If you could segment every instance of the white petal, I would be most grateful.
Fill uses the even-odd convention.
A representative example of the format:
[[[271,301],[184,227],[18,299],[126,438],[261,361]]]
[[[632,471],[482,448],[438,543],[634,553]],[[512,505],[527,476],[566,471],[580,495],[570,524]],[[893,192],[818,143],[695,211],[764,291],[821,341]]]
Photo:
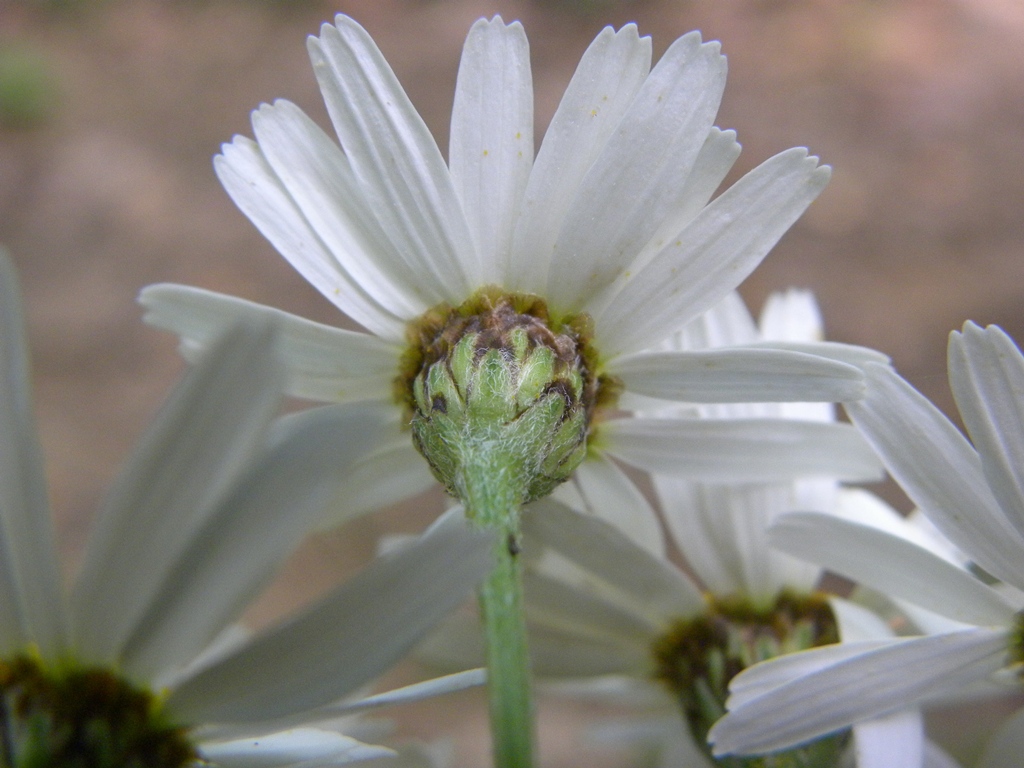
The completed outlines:
[[[300,726],[306,723],[334,721],[379,708],[415,702],[432,697],[465,690],[482,685],[486,682],[486,669],[476,668],[427,680],[360,699],[340,701],[285,717],[239,726],[204,728],[202,732],[212,731],[219,738],[231,738],[236,736]],[[479,622],[474,622],[473,629],[476,635],[480,635]],[[460,661],[466,661],[464,657]]]
[[[637,274],[621,275],[617,282],[618,293],[596,320],[596,342],[603,354],[610,357],[627,351],[647,349],[720,300],[751,272],[824,187],[829,177],[829,168],[817,166],[817,160],[802,149],[791,149],[768,160],[713,201]]]
[[[252,123],[256,138],[265,157],[303,215],[344,270],[365,291],[394,315],[407,319],[417,316],[444,299],[443,295],[430,292],[427,286],[410,275],[410,265],[401,253],[396,253],[386,233],[382,230],[357,183],[348,160],[337,144],[294,104],[280,99],[273,106],[263,105],[252,114]]]
[[[1012,621],[1014,610],[995,591],[967,572],[907,541],[868,526],[817,513],[795,513],[782,516],[769,532],[772,545],[794,555],[811,561],[848,578],[892,596],[904,599],[957,620],[985,626],[1005,626]]]
[[[965,559],[954,557],[954,549],[950,542],[922,515],[915,513],[905,517],[888,505],[882,499],[867,491],[855,488],[843,488],[838,492],[835,506],[829,512],[834,516],[859,524],[870,526],[889,535],[902,538],[961,568],[966,568],[968,563]],[[917,524],[918,520],[927,523],[927,527]],[[815,509],[806,506],[801,509]]]
[[[988,487],[976,452],[945,416],[919,393],[887,367],[868,364],[866,371],[869,387],[866,399],[846,405],[850,417],[881,457],[888,470],[915,503],[954,544],[975,559],[980,566],[991,574],[1018,587],[1024,587],[1024,538],[1008,522]]]
[[[372,39],[355,21],[343,15],[335,17],[335,26],[323,24],[320,38],[308,38],[309,53],[330,116],[368,205],[393,243],[395,253],[404,255],[417,266],[408,279],[420,282],[431,295],[443,296],[450,302],[459,303],[481,283],[473,244],[448,169],[434,140]]]
[[[466,597],[468,590],[491,569],[491,536],[469,529],[457,519],[435,527],[412,545],[378,559],[355,578],[290,621],[261,636],[230,657],[201,671],[169,695],[168,709],[190,722],[240,722],[265,720],[323,706],[371,680],[400,658],[428,629]]]
[[[629,537],[633,542],[646,549],[656,557],[665,557],[664,535],[656,513],[630,478],[606,456],[599,451],[592,451],[574,473],[576,484],[586,504],[586,511],[615,526]]]
[[[168,284],[146,286],[140,294],[139,301],[146,310],[143,320],[154,326],[172,331],[182,337],[182,352],[189,360],[195,360],[227,328],[237,321],[272,318],[280,331],[278,351],[288,373],[288,392],[294,396],[329,402],[391,399],[390,385],[397,372],[401,348],[397,345],[368,334],[344,330],[316,323],[282,311],[233,297],[192,287]]]
[[[949,340],[949,374],[951,387],[966,428],[979,455],[985,476],[1008,521],[1024,536],[1024,357],[1007,335],[995,325],[983,330],[972,323],[966,323],[962,334],[952,333]]]
[[[600,589],[585,589],[571,586],[557,579],[528,570],[524,574],[524,589],[527,613],[531,626],[542,626],[550,632],[564,632],[569,635],[606,642],[618,646],[646,649],[664,625],[664,621],[651,622],[644,613],[621,601],[615,601],[613,594],[603,595]]]
[[[337,494],[340,479],[354,462],[372,448],[382,429],[378,414],[359,406],[317,408],[292,417],[285,430],[278,430],[273,444],[242,476],[206,522],[197,529],[155,593],[147,613],[141,617],[121,652],[123,669],[139,679],[149,679],[194,657],[260,593],[279,567],[323,513],[324,506]]]
[[[768,341],[797,342],[821,342],[824,337],[823,320],[817,303],[811,291],[792,288],[786,291],[770,294],[763,307],[758,322],[762,338]]]
[[[976,768],[1015,768],[1020,765],[1020,758],[1024,751],[1024,709],[1020,709],[1014,714],[1008,717],[986,744]]]
[[[531,663],[531,669],[538,677],[558,679],[573,678],[589,678],[613,674],[639,676],[650,673],[650,655],[646,647],[635,644],[625,647],[620,643],[598,638],[575,635],[542,627],[532,626],[529,634]]]
[[[252,458],[280,402],[284,376],[272,352],[272,337],[266,324],[261,328],[241,327],[230,332],[203,357],[180,382],[122,470],[91,533],[82,569],[76,582],[71,607],[76,652],[82,661],[113,662],[142,616],[150,609],[164,577],[214,510],[216,502]]]
[[[862,654],[781,686],[738,707],[729,701],[730,712],[713,727],[709,735],[716,755],[761,753],[789,747],[870,718],[882,716],[955,691],[962,686],[987,677],[1005,663],[1007,635],[1002,631],[978,629],[941,635],[890,641],[889,645]],[[757,664],[733,680],[759,668]]]
[[[867,653],[892,646],[896,642],[905,642],[904,638],[898,640],[876,640],[844,642],[776,657],[770,663],[760,663],[743,671],[729,682],[729,709],[738,709],[750,702],[786,684],[820,672],[847,660],[858,658]]]
[[[780,350],[733,348],[698,352],[648,352],[618,357],[608,363],[608,372],[620,378],[627,389],[645,396],[696,403],[799,402],[838,402],[861,398],[864,392],[863,374],[853,365],[809,354]]]
[[[923,718],[918,710],[912,709],[894,713],[884,717],[865,721],[854,726],[854,744],[857,768],[894,768],[898,766],[921,766],[924,746],[924,735]]]
[[[469,670],[429,679],[418,683],[412,684],[337,706],[326,708],[322,711],[338,715],[354,713],[386,706],[410,703],[437,696],[469,689],[485,684],[487,676],[485,668],[475,668]]]
[[[270,166],[257,143],[237,135],[232,143],[223,145],[221,155],[214,157],[214,167],[220,181],[237,206],[298,272],[330,301],[355,320],[374,333],[390,339],[399,340],[403,338],[405,319],[392,314],[368,294],[344,269],[316,233]]]
[[[748,346],[754,344],[761,338],[753,318],[739,293],[735,291],[730,291],[708,310],[689,321],[681,330],[661,343],[668,348],[682,351],[734,346]]]
[[[635,610],[648,617],[653,624],[673,617],[692,614],[703,609],[705,604],[698,590],[673,566],[664,560],[654,557],[606,522],[576,513],[566,507],[548,500],[542,500],[524,508],[523,529],[526,544],[531,538],[553,549],[629,597]]]
[[[888,356],[876,350],[862,346],[825,341],[800,341],[766,340],[749,344],[748,346],[759,349],[783,350],[813,355],[852,365],[861,368],[867,363],[889,364],[890,360]]]
[[[868,608],[851,601],[831,595],[828,600],[836,621],[841,641],[845,643],[888,638],[893,637],[895,633],[886,621],[876,613]]]
[[[34,643],[46,659],[53,659],[65,646],[65,610],[44,472],[44,459],[35,426],[30,387],[30,365],[22,316],[22,304],[14,267],[4,251],[0,250],[0,654],[12,653]]]
[[[771,482],[802,477],[827,477],[849,481],[875,481],[882,475],[877,459],[855,430],[848,425],[772,419],[720,419],[624,418],[601,423],[597,437],[598,445],[626,463],[648,471],[706,482]]]
[[[534,164],[524,197],[522,212],[516,224],[508,285],[510,289],[543,295],[547,284],[553,249],[567,211],[578,193],[583,177],[599,155],[650,71],[651,47],[650,38],[639,38],[635,24],[629,24],[616,33],[609,26],[599,34],[585,52],[548,128]]]
[[[202,745],[201,750],[204,759],[224,768],[275,768],[315,762],[316,766],[343,765],[360,760],[392,756],[396,752],[385,747],[368,745],[338,733],[312,728],[297,728],[291,730],[249,738]]]
[[[483,284],[506,284],[513,230],[533,162],[533,97],[528,44],[522,25],[517,22],[506,25],[497,17],[491,21],[479,20],[473,25],[466,40],[460,64],[452,113],[449,158],[452,179],[461,203],[480,258],[480,278]]]
[[[343,489],[334,503],[329,506],[319,528],[331,528],[366,513],[398,503],[437,486],[437,482],[423,457],[412,444],[409,433],[402,429],[394,440],[371,454],[361,461],[346,475]]]
[[[713,126],[708,134],[693,166],[683,183],[678,185],[678,191],[672,194],[678,201],[676,207],[667,212],[662,222],[629,267],[634,272],[642,268],[705,207],[738,158],[741,150],[734,130],[723,131]],[[594,309],[603,305],[595,302]]]
[[[792,559],[768,548],[765,528],[774,517],[791,507],[792,495],[786,486],[760,484],[711,486],[654,474],[653,481],[668,525],[677,546],[692,570],[711,593],[722,596],[741,594],[756,602],[773,600],[781,588],[788,587],[809,591],[817,579],[818,569],[802,563],[788,563]]]
[[[684,203],[682,196],[689,189],[680,181],[686,179],[708,137],[725,86],[726,64],[718,43],[701,44],[700,33],[694,31],[676,40],[652,70],[596,160],[584,176],[555,243],[546,295],[560,310],[581,310],[589,297],[597,295],[632,262],[666,218]]]

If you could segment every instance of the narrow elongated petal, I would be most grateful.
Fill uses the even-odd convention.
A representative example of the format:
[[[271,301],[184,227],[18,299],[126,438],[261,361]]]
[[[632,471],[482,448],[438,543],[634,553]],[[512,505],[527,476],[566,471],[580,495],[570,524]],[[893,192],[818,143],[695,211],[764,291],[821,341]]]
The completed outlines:
[[[429,679],[418,683],[412,684],[323,710],[332,712],[339,715],[365,711],[382,707],[415,702],[436,696],[465,690],[483,685],[488,677],[484,668],[476,668]]]
[[[655,233],[628,267],[634,272],[642,268],[703,209],[716,191],[740,155],[741,148],[734,131],[713,127],[708,133],[703,146],[685,180],[673,194],[677,204],[666,212]],[[595,309],[602,305],[598,299],[592,305]]]
[[[894,631],[885,620],[871,609],[845,599],[834,596],[830,596],[828,600],[837,624],[842,643],[889,638],[895,636]]]
[[[865,347],[835,342],[821,341],[799,341],[765,340],[745,345],[753,348],[783,350],[813,355],[852,365],[860,368],[870,362],[882,364],[890,364],[890,358],[882,352]]]
[[[985,626],[1007,626],[1012,620],[1014,608],[1005,602],[997,592],[966,571],[901,538],[896,537],[869,526],[818,513],[794,513],[783,516],[771,529],[770,538],[773,546],[812,562],[893,597],[898,597],[962,622]]]
[[[151,606],[163,580],[196,532],[209,519],[217,501],[256,452],[258,444],[279,405],[284,376],[272,353],[270,328],[239,328],[228,333],[183,379],[124,467],[90,536],[82,569],[75,585],[71,608],[75,647],[84,661],[114,662],[133,628]]]
[[[29,365],[20,294],[14,267],[6,253],[0,250],[0,653],[11,653],[35,642],[45,658],[51,659],[63,649],[65,612],[54,540],[54,534],[45,481],[43,457],[36,430],[31,398]]]
[[[896,643],[906,642],[905,638],[846,642],[815,648],[774,658],[770,664],[759,664],[744,671],[730,681],[729,709],[737,710],[754,700],[786,684],[820,672],[840,663],[880,649],[887,648]]]
[[[363,290],[394,315],[407,319],[416,316],[443,300],[444,296],[430,291],[429,286],[410,277],[408,263],[398,254],[374,215],[357,183],[348,160],[338,145],[294,104],[280,99],[273,106],[264,104],[252,114],[253,129],[261,150],[279,180],[340,266]]]
[[[633,541],[646,549],[656,557],[665,557],[664,535],[656,513],[636,486],[629,478],[610,458],[599,451],[592,451],[574,473],[577,486],[586,504],[586,511],[617,527]]]
[[[673,566],[663,559],[654,557],[606,522],[576,513],[560,504],[549,500],[543,500],[525,508],[523,516],[523,532],[528,547],[531,539],[553,549],[616,588],[633,601],[633,608],[654,624],[682,615],[690,615],[703,609],[704,601],[699,591]]]
[[[864,392],[864,378],[862,372],[852,365],[805,353],[780,350],[732,348],[697,352],[647,352],[619,357],[609,363],[608,371],[621,379],[628,390],[645,396],[696,403],[749,402],[838,402],[861,398]]]
[[[405,500],[436,486],[437,482],[423,457],[412,444],[408,432],[402,430],[392,440],[364,458],[346,475],[344,487],[335,502],[329,506],[319,527],[331,528],[361,515]],[[389,426],[389,433],[399,431],[400,425],[394,420]]]
[[[324,507],[336,495],[340,479],[356,460],[371,450],[382,426],[375,414],[358,406],[336,406],[308,411],[290,418],[285,435],[279,434],[268,451],[245,472],[203,526],[197,529],[178,560],[173,564],[120,654],[124,669],[140,679],[150,679],[193,658],[259,594],[288,555],[323,514]]]
[[[465,690],[482,685],[486,682],[486,669],[476,668],[431,679],[363,698],[340,701],[285,717],[267,721],[225,726],[204,726],[202,733],[207,739],[221,741],[286,729],[314,722],[325,722],[385,707],[416,702],[427,698]],[[473,629],[478,640],[480,635],[478,623],[474,623]],[[459,662],[466,662],[468,658],[462,657]]]
[[[1008,522],[989,488],[977,454],[968,442],[940,411],[906,382],[885,366],[870,365],[865,368],[869,387],[866,399],[846,405],[851,419],[875,449],[894,478],[943,534],[991,574],[1019,588],[1024,586],[1024,563],[1019,555],[1024,549],[1024,537]]]
[[[555,244],[546,296],[558,308],[578,310],[631,264],[665,219],[684,203],[680,196],[688,190],[679,180],[687,178],[707,138],[719,106],[726,79],[726,64],[718,43],[701,44],[700,33],[692,32],[675,41],[647,77],[620,123],[581,182],[575,199],[567,211]]]
[[[548,283],[549,268],[554,255],[554,247],[567,211],[578,193],[582,180],[605,146],[650,71],[651,45],[649,38],[639,38],[635,24],[629,24],[617,32],[607,27],[598,35],[585,52],[548,128],[531,172],[514,236],[509,289],[542,295]]]
[[[188,360],[197,360],[223,332],[236,322],[273,320],[280,330],[278,352],[287,370],[287,391],[294,396],[329,402],[391,399],[390,385],[397,372],[400,349],[396,344],[371,335],[322,325],[282,311],[222,294],[182,285],[156,284],[142,290],[138,300],[146,310],[143,320],[154,326],[177,333],[182,339],[182,351]]]
[[[991,326],[983,330],[972,323],[966,323],[961,334],[950,334],[948,354],[950,384],[964,423],[981,460],[981,465],[989,486],[1009,522],[1024,537],[1024,358],[1011,339],[999,327]]]
[[[257,143],[239,135],[233,142],[222,147],[222,154],[214,157],[214,167],[220,181],[237,206],[302,276],[332,303],[369,330],[386,338],[402,339],[405,319],[393,314],[369,295],[342,266],[316,233],[270,166]]]
[[[530,645],[531,669],[536,675],[553,679],[590,678],[607,675],[644,675],[650,673],[650,661],[648,648],[638,645],[624,647],[621,643],[606,639],[569,634],[556,630],[552,631],[542,626],[530,628]]]
[[[323,24],[320,38],[308,38],[309,53],[330,116],[368,205],[393,243],[394,253],[407,256],[416,281],[421,281],[429,292],[457,304],[481,283],[473,243],[450,176],[437,145],[371,37],[349,17],[337,15],[334,26]]]
[[[765,528],[775,516],[791,507],[793,495],[786,485],[707,485],[654,474],[653,481],[666,521],[675,542],[690,567],[708,591],[717,595],[742,594],[754,601],[771,601],[783,587],[812,589],[819,572],[817,568],[798,563],[790,563],[791,558],[769,548]]]
[[[647,647],[664,622],[651,623],[641,612],[632,610],[628,602],[614,600],[614,595],[602,595],[599,590],[587,590],[574,587],[554,578],[528,570],[524,575],[524,588],[527,605],[527,612],[531,625],[543,626],[550,631],[564,631],[574,636],[591,638],[623,646]]]
[[[596,342],[604,355],[613,356],[626,350],[649,348],[710,307],[742,282],[827,184],[830,172],[802,149],[791,149],[767,160],[713,201],[637,274],[623,274],[617,279],[618,293],[596,319]]]
[[[708,740],[714,743],[715,755],[768,752],[798,744],[870,718],[880,716],[949,694],[968,683],[984,678],[1005,664],[1006,632],[994,630],[977,629],[934,636],[894,641],[889,645],[833,665],[818,673],[800,678],[733,709],[711,729]],[[762,664],[740,674],[750,674]]]
[[[216,765],[225,768],[282,768],[286,766],[328,766],[345,765],[356,761],[387,757],[395,755],[394,751],[385,747],[365,744],[339,733],[311,728],[297,728],[291,730],[250,738],[203,744],[202,749],[203,757]]]
[[[490,21],[479,20],[471,28],[463,49],[452,112],[449,160],[451,175],[479,256],[479,273],[482,284],[507,284],[512,235],[534,158],[533,127],[533,95],[528,43],[522,25],[516,22],[506,26],[499,16]]]
[[[380,674],[409,650],[425,631],[462,601],[491,566],[491,536],[468,529],[456,519],[433,528],[414,544],[378,559],[360,575],[285,624],[261,636],[230,657],[203,670],[171,693],[167,703],[169,710],[191,722],[243,722],[264,720],[320,707],[347,694]]]
[[[870,448],[850,425],[773,419],[719,419],[630,418],[613,420],[600,424],[598,439],[607,452],[629,464],[648,471],[705,482],[772,482],[803,477],[825,477],[854,482],[880,480],[881,468]]]
[[[923,719],[919,709],[910,709],[860,723],[854,726],[854,745],[857,768],[889,768],[893,766],[921,766],[924,746],[924,734]]]

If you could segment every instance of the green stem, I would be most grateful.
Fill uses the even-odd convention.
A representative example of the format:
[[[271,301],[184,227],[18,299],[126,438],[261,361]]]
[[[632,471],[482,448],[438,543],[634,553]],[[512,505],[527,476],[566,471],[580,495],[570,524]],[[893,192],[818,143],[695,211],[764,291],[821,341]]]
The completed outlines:
[[[522,490],[514,465],[497,442],[476,441],[464,451],[460,471],[461,496],[469,519],[478,525],[501,533],[495,545],[495,568],[481,587],[479,598],[485,635],[488,675],[488,693],[495,768],[529,768],[533,765],[534,729],[529,662],[522,594],[522,574],[518,555]]]

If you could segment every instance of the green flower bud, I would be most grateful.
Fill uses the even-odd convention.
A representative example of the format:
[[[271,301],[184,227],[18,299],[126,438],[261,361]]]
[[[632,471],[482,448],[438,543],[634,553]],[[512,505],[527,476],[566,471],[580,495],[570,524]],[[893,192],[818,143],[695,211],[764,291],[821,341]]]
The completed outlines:
[[[553,327],[542,301],[535,297],[483,291],[455,310],[442,308],[417,328],[409,374],[399,381],[411,394],[412,428],[415,444],[428,461],[437,477],[456,498],[465,498],[463,475],[466,467],[490,460],[495,470],[512,476],[520,504],[543,496],[569,477],[585,456],[587,435],[596,403],[599,380],[588,365],[587,326],[578,317]]]
[[[848,740],[848,731],[817,740],[801,747],[758,757],[712,757],[707,744],[707,732],[724,715],[729,683],[733,677],[751,665],[770,658],[840,641],[835,618],[826,599],[817,595],[799,596],[784,591],[770,608],[757,608],[744,601],[718,601],[709,597],[707,610],[700,616],[678,620],[652,645],[656,678],[666,685],[679,702],[687,724],[697,743],[703,746],[714,763],[732,768],[830,768],[840,763],[839,758]]]

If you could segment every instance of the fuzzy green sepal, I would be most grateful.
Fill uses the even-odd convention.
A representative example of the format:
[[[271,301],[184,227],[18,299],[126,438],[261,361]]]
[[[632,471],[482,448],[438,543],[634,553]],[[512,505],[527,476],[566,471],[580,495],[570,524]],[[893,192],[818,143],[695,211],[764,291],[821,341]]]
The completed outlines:
[[[449,354],[423,370],[413,383],[415,410],[411,425],[416,446],[429,462],[434,473],[452,495],[464,500],[462,468],[481,453],[497,454],[502,471],[511,473],[520,490],[519,505],[546,495],[567,478],[585,456],[588,415],[584,402],[584,377],[581,371],[565,363],[551,347],[537,344],[526,327],[510,327],[497,337],[481,331],[467,333],[456,341]]]

